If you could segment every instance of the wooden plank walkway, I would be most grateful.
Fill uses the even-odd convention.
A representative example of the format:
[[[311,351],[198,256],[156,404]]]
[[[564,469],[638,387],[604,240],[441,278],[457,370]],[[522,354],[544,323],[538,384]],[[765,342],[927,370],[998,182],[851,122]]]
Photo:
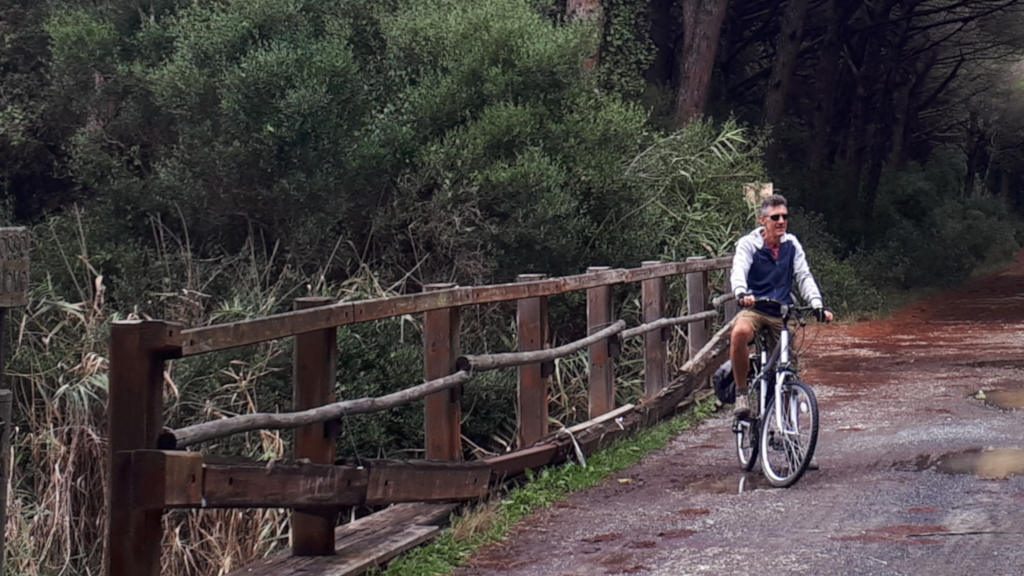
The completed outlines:
[[[266,560],[248,565],[233,572],[228,576],[348,576],[362,573],[373,567],[381,565],[401,554],[431,539],[447,525],[451,512],[456,508],[457,504],[439,504],[416,503],[395,505],[337,528],[335,532],[335,556],[293,557],[288,549]]]

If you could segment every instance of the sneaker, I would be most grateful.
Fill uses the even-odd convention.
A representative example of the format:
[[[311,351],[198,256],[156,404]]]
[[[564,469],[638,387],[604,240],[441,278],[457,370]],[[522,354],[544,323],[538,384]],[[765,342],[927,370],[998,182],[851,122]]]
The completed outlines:
[[[750,410],[747,397],[744,393],[743,395],[737,395],[734,406],[733,413],[735,417],[745,419],[750,417]]]

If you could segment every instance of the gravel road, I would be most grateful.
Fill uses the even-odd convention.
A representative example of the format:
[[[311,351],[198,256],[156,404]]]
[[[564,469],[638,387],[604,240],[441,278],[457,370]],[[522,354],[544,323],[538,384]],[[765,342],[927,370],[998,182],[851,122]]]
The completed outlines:
[[[736,463],[726,411],[674,439],[669,446],[591,490],[584,491],[523,521],[505,542],[483,550],[457,575],[531,575],[586,576],[599,574],[682,575],[774,574],[785,575],[1018,575],[1024,573],[1024,449],[1024,413],[1016,410],[1024,405],[1024,257],[1008,269],[908,307],[885,320],[809,328],[803,336],[803,378],[814,385],[823,414],[816,461],[820,467],[789,489],[771,489],[757,472],[742,475]]]

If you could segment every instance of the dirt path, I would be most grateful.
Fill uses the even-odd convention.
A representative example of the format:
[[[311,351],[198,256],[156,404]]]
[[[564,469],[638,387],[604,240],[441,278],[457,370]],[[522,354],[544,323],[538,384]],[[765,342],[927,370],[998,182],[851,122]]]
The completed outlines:
[[[1003,273],[977,280],[965,288],[906,308],[889,320],[807,330],[807,348],[802,356],[804,379],[815,385],[823,415],[816,461],[821,465],[788,490],[769,489],[759,474],[741,475],[735,463],[728,417],[723,414],[676,438],[667,448],[602,484],[526,520],[506,542],[485,550],[459,575],[727,574],[986,575],[1024,574],[1024,461],[1023,412],[997,408],[1024,404],[1024,257]]]

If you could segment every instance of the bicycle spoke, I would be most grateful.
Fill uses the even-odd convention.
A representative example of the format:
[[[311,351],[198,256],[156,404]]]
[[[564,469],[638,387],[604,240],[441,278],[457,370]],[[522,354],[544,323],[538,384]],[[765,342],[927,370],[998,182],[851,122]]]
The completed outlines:
[[[799,439],[787,439],[784,444],[786,450],[787,460],[789,465],[790,471],[797,469],[802,464],[802,452]]]

